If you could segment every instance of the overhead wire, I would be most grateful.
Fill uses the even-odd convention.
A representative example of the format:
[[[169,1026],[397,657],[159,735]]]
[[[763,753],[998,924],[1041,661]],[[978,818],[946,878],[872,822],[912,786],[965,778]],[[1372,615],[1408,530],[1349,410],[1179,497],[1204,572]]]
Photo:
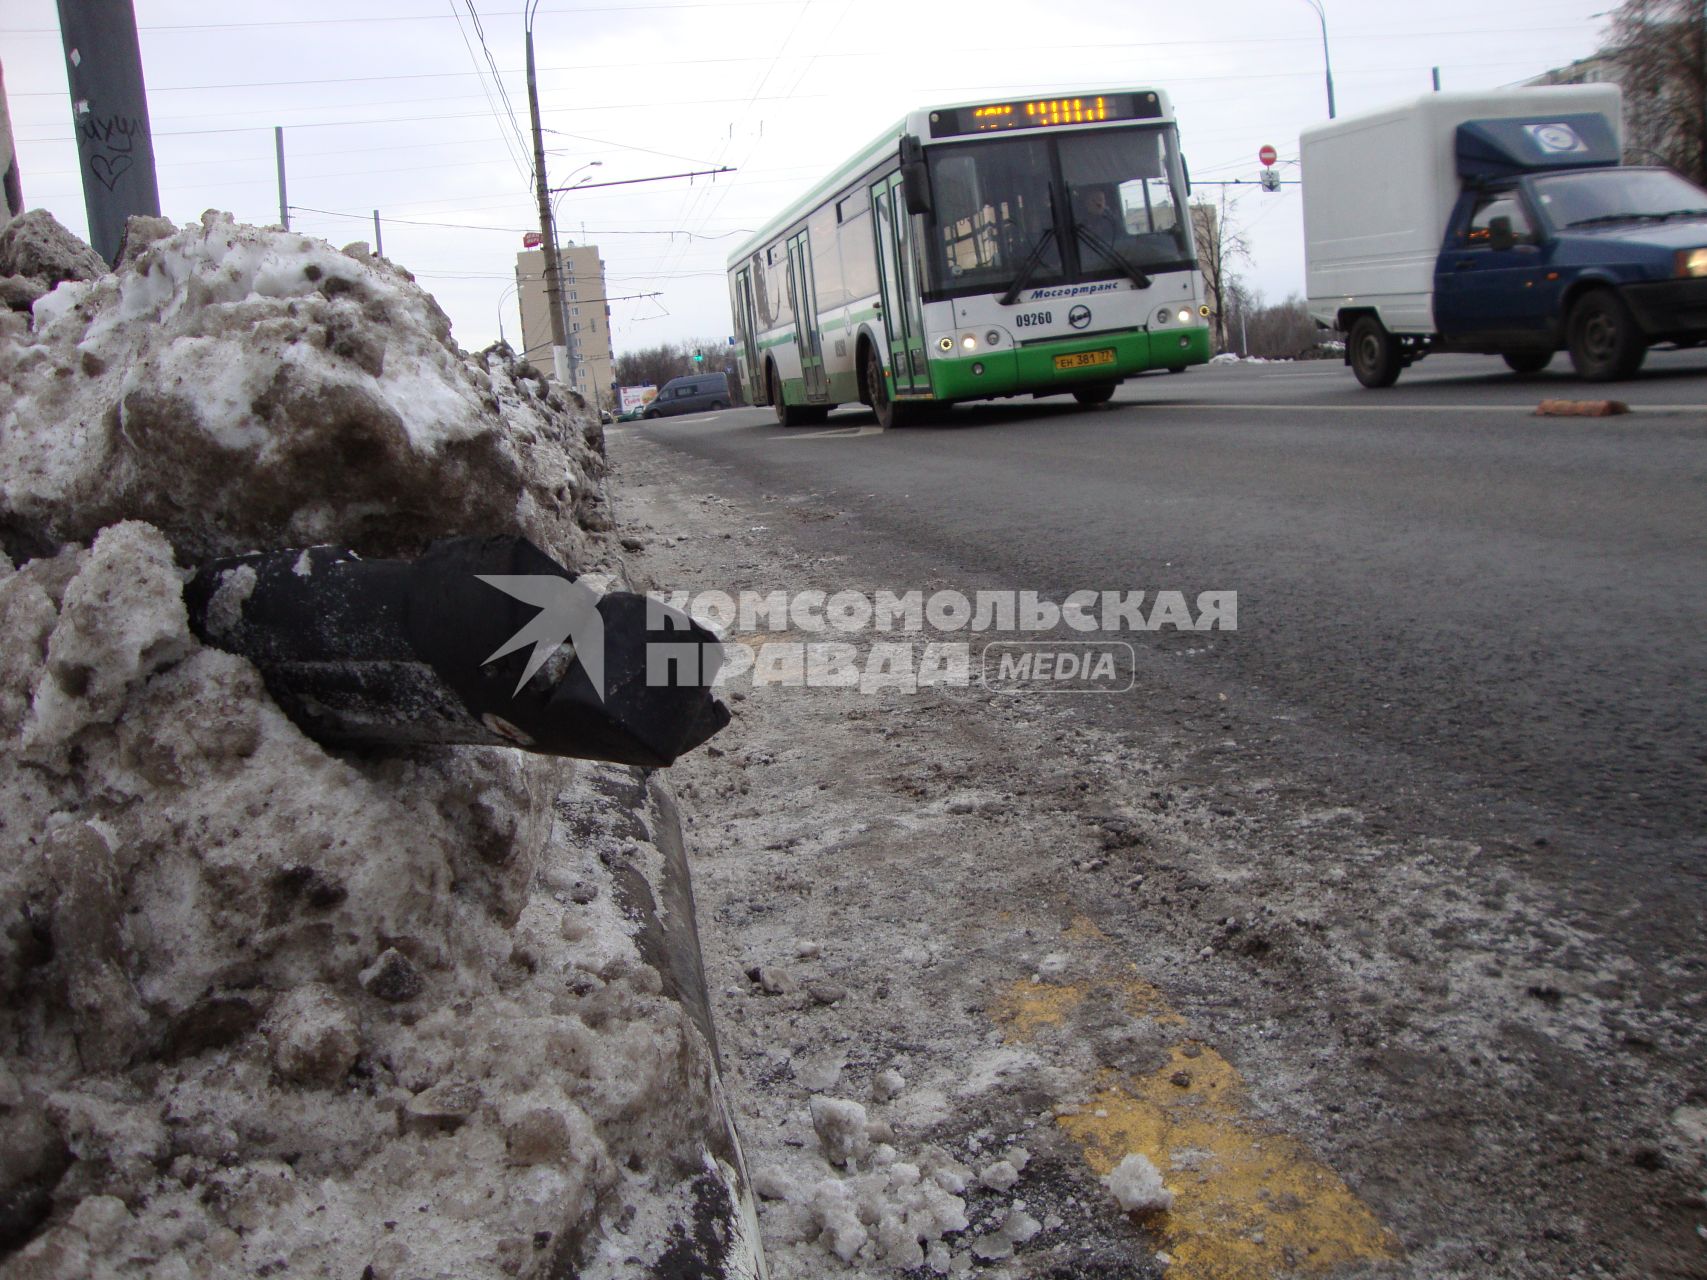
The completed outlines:
[[[463,28],[461,18],[456,8],[456,0],[448,0],[452,15],[469,55],[475,66],[475,71],[492,115],[498,126],[500,136],[523,182],[531,180],[532,166],[522,158],[527,156],[527,148],[522,146],[519,153],[512,144],[512,136],[504,127],[504,122],[499,113],[497,104],[493,99],[472,44]]]
[[[741,113],[743,117],[747,116],[769,82],[771,76],[798,32],[812,6],[813,0],[803,0],[792,24],[756,83],[752,94]],[[692,216],[704,199],[703,191],[691,193],[683,203],[678,220],[692,226]],[[733,127],[729,136],[720,144],[717,160],[718,165],[725,164],[733,137]],[[674,264],[670,261],[675,255],[674,245],[664,251],[658,263],[660,270]],[[750,157],[757,144],[756,140],[748,149],[746,159]]]
[[[527,140],[518,121],[514,106],[510,99],[504,80],[486,38],[480,16],[473,0],[465,0],[466,4],[495,86],[504,105],[512,130],[525,153],[527,149]]]

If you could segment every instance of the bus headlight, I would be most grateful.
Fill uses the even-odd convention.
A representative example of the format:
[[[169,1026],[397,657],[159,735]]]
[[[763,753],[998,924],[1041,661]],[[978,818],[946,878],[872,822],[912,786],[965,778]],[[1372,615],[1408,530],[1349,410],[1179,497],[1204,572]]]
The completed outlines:
[[[975,336],[971,334],[964,334],[961,338],[961,344],[964,349],[968,351],[976,350],[977,345],[977,340]]]
[[[953,347],[953,339],[944,335],[939,341],[939,349],[945,352],[951,351]]]
[[[1199,315],[1203,318],[1207,319],[1211,313],[1211,308],[1206,304],[1204,304],[1199,306]]]
[[[1181,324],[1186,324],[1190,322],[1192,317],[1192,313],[1189,309],[1183,308],[1178,312],[1178,319]]]
[[[1170,321],[1172,314],[1169,308],[1164,307],[1156,313],[1156,323],[1159,325],[1166,325]]]
[[[992,329],[986,333],[985,338],[987,345],[992,346],[999,345],[1001,338],[1000,332]]]
[[[1707,247],[1680,251],[1676,254],[1676,266],[1675,275],[1683,277],[1700,277],[1707,276]]]

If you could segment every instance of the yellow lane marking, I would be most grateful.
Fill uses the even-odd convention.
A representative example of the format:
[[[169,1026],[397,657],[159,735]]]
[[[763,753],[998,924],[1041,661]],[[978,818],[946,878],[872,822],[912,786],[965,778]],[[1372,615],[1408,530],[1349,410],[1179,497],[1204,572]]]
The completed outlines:
[[[1066,1028],[1076,1010],[1095,994],[1116,999],[1131,1015],[1180,1032],[1165,1065],[1147,1076],[1104,1071],[1086,1105],[1056,1122],[1078,1143],[1092,1172],[1106,1176],[1128,1153],[1148,1156],[1175,1197],[1171,1210],[1148,1216],[1145,1224],[1173,1260],[1169,1280],[1264,1280],[1281,1275],[1326,1276],[1347,1265],[1396,1259],[1399,1243],[1340,1178],[1295,1138],[1275,1131],[1253,1118],[1247,1089],[1238,1071],[1216,1051],[1184,1034],[1188,1021],[1171,1008],[1157,988],[1136,978],[1122,977],[1094,983],[1029,979],[1014,983],[996,998],[992,1011],[1009,1041],[1033,1041],[1050,1028]],[[1082,941],[1101,936],[1093,927],[1077,926]]]

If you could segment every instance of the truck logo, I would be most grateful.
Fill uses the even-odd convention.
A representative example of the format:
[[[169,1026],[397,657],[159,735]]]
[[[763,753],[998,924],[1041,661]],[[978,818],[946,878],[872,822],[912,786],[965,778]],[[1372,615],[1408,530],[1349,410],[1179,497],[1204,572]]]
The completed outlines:
[[[1083,305],[1076,305],[1068,314],[1068,324],[1075,329],[1084,329],[1091,323],[1092,314],[1089,308]]]
[[[1570,125],[1562,122],[1524,125],[1524,129],[1540,151],[1552,155],[1582,153],[1588,151],[1588,146]]]

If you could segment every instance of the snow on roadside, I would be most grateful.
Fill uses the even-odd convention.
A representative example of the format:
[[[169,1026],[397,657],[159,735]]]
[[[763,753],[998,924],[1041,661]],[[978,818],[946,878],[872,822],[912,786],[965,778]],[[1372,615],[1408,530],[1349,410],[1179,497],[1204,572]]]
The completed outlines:
[[[707,1045],[645,957],[621,875],[644,856],[634,814],[597,821],[596,767],[473,747],[340,755],[311,742],[273,703],[253,666],[190,635],[180,588],[195,558],[211,553],[334,539],[380,555],[460,532],[522,532],[574,568],[606,569],[600,434],[503,347],[474,358],[458,351],[434,302],[391,264],[210,214],[199,227],[141,224],[116,274],[61,285],[35,302],[32,329],[7,316],[0,340],[0,728],[10,743],[0,762],[0,1279],[315,1274],[386,1279],[574,1274],[593,1280],[681,1249],[703,1180],[730,1181],[705,1139],[723,1130]]]

